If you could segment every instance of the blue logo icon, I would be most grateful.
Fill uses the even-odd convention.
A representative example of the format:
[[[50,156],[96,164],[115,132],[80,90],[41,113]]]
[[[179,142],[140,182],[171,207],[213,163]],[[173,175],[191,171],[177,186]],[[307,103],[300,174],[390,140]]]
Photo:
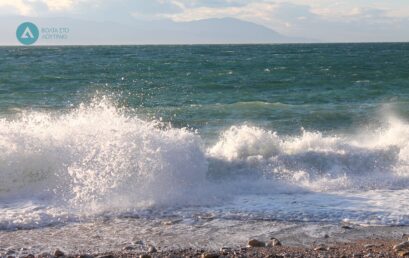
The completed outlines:
[[[30,22],[25,22],[18,26],[16,33],[17,38],[21,44],[26,45],[30,45],[36,42],[39,36],[39,31],[38,27],[34,24]]]

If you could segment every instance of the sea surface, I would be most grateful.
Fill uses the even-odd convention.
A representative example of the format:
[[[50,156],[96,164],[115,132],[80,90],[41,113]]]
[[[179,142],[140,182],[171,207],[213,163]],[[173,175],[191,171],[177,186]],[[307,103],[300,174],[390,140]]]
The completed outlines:
[[[292,223],[317,223],[388,226],[409,225],[409,44],[401,43],[377,44],[220,45],[53,47],[0,47],[0,239],[4,242],[21,230],[66,230],[74,235],[84,228],[95,228],[90,231],[119,229],[124,239],[131,241],[135,230],[147,236],[156,234],[158,241],[167,237],[181,246],[191,240],[189,232],[202,236],[204,242],[212,232],[221,239],[235,228],[240,228],[242,242],[247,235],[268,234],[268,224],[281,223],[280,230]],[[45,243],[54,237],[36,239]],[[105,244],[115,241],[107,238]]]

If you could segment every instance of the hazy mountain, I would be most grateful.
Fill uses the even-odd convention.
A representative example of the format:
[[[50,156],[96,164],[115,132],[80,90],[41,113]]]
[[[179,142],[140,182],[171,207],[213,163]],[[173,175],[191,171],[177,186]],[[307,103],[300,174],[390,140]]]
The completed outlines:
[[[0,17],[0,45],[19,45],[15,35],[17,26],[23,22],[30,21],[36,24],[40,31],[40,38],[35,45],[56,45],[60,44],[75,45],[138,44],[228,44],[251,43],[286,43],[311,42],[311,40],[288,37],[280,34],[266,27],[254,23],[232,18],[210,19],[187,22],[174,22],[169,20],[155,21],[135,21],[126,25],[110,22],[95,22],[65,18],[38,18],[18,17]],[[44,33],[41,33],[41,28],[59,28],[64,27],[69,28],[68,38],[63,40],[59,39],[50,40],[52,39],[45,40],[41,38]]]

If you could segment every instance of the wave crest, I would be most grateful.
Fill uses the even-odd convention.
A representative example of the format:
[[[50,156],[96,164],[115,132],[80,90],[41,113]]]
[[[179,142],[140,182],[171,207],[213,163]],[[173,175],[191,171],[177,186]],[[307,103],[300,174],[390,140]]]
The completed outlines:
[[[86,206],[95,208],[106,204],[125,207],[131,203],[135,206],[143,204],[167,204],[174,202],[181,204],[191,204],[199,201],[200,195],[197,191],[206,179],[207,161],[204,155],[201,138],[190,130],[167,127],[156,121],[144,121],[134,116],[128,116],[106,100],[87,105],[82,105],[77,109],[66,114],[52,114],[33,112],[22,114],[20,118],[12,121],[0,120],[0,197],[13,197],[35,196],[42,198],[50,195],[59,201],[63,200],[74,206]]]

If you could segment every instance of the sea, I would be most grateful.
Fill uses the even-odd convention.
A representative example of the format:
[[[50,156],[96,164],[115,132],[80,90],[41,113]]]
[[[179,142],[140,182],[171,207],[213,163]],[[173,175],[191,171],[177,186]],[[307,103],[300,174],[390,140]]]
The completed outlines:
[[[96,250],[121,249],[125,245],[142,246],[148,242],[166,248],[231,245],[244,243],[250,236],[267,236],[302,224],[304,233],[317,225],[388,226],[409,226],[409,43],[363,43],[349,44],[206,45],[0,47],[0,253],[8,248],[26,248],[44,251],[54,246],[67,250]]]

